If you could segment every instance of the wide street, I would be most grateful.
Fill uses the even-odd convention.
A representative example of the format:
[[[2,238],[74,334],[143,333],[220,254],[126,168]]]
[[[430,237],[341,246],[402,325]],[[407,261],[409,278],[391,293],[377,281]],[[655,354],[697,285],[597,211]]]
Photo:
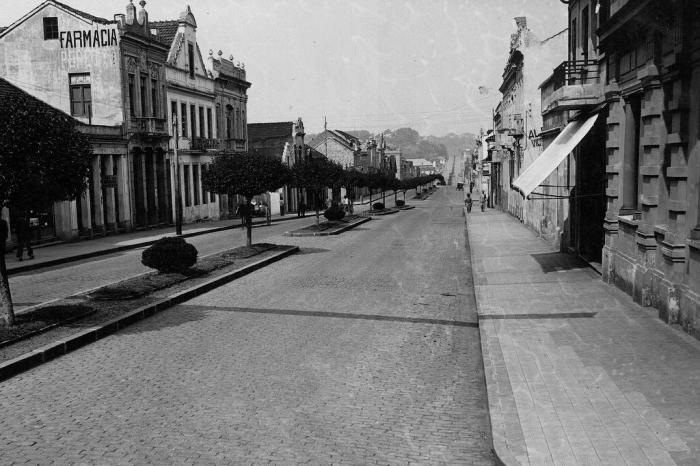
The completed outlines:
[[[96,343],[0,383],[0,464],[19,461],[69,463],[197,464],[278,463],[408,463],[492,464],[489,424],[473,290],[460,193],[450,187],[439,189],[428,201],[408,201],[418,208],[374,220],[337,237],[291,238],[279,235],[292,225],[255,229],[254,240],[301,245],[301,252],[175,308],[163,312]],[[230,241],[241,232],[206,235],[200,243],[215,250],[214,241]],[[105,258],[82,266],[105,264]],[[122,259],[138,260],[134,252]]]

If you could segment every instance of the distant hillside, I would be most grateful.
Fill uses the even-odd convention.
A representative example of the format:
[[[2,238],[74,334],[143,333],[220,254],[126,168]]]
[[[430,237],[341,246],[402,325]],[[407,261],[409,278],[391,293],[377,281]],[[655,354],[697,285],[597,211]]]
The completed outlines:
[[[430,136],[422,137],[419,133],[411,128],[401,128],[396,130],[386,130],[382,133],[388,146],[392,148],[400,148],[406,158],[423,158],[431,160],[441,157],[446,158],[450,155],[458,155],[464,150],[473,148],[475,144],[475,135],[469,133],[459,134],[450,133],[442,137]],[[372,137],[379,140],[380,134],[373,134],[366,130],[344,131],[358,138],[363,142]],[[317,135],[306,134],[306,141],[312,141]]]

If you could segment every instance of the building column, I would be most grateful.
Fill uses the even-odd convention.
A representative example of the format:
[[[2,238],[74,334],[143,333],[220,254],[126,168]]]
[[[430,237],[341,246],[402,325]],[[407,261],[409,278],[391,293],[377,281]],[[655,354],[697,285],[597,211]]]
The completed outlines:
[[[117,180],[119,196],[117,200],[119,203],[119,217],[118,221],[121,227],[125,227],[129,230],[133,229],[133,225],[131,207],[131,192],[128,174],[129,172],[128,157],[125,155],[119,155],[119,168],[117,171]]]
[[[109,183],[104,189],[105,193],[104,212],[106,230],[116,232],[117,230],[117,223],[115,207],[115,189]],[[104,172],[103,176],[109,177],[113,176],[114,169],[112,155],[104,155]]]
[[[622,206],[619,213],[621,215],[634,215],[639,212],[638,203],[638,168],[639,146],[639,124],[638,119],[640,103],[638,96],[625,97],[625,103],[624,110],[625,114],[624,129],[624,146],[623,159],[621,168],[622,172]]]
[[[92,226],[93,230],[101,233],[105,233],[105,226],[103,206],[102,184],[101,177],[102,176],[101,169],[101,155],[95,155],[92,160],[93,193],[94,198],[93,203],[95,211],[94,214],[94,223]]]
[[[91,198],[92,194],[90,191],[89,185],[81,195],[80,210],[78,213],[80,216],[83,227],[86,232],[93,233],[93,226],[91,220]]]

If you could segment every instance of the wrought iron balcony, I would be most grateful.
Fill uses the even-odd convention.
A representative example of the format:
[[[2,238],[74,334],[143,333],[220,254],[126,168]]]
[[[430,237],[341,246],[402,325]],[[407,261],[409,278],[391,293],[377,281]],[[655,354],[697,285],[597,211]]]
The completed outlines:
[[[167,127],[165,118],[147,117],[132,117],[129,122],[129,133],[138,133],[152,135],[167,135]]]
[[[203,138],[194,138],[189,145],[192,150],[219,150],[221,145],[219,139]]]
[[[550,76],[541,84],[542,113],[546,113],[556,109],[563,110],[571,110],[582,109],[598,103],[602,100],[602,86],[600,82],[600,74],[597,60],[576,60],[574,61],[565,61],[555,68]]]

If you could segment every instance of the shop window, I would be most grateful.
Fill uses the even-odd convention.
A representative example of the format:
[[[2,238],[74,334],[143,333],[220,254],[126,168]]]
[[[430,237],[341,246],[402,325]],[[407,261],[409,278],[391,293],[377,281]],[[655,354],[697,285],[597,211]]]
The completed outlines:
[[[158,91],[157,80],[153,79],[151,81],[151,105],[152,115],[155,117],[159,115],[158,108]]]
[[[205,132],[204,113],[204,109],[203,107],[199,107],[199,115],[198,113],[199,121],[199,136],[202,137],[206,137]]]
[[[207,138],[213,138],[212,127],[212,109],[208,107],[207,112]]]
[[[193,184],[194,204],[195,206],[200,205],[201,184],[200,175],[199,165],[193,163],[192,167],[193,175]]]
[[[146,78],[142,76],[140,78],[140,106],[141,116],[145,117],[148,115],[147,100],[147,95]]]
[[[194,47],[192,43],[188,43],[188,48],[189,70],[189,76],[194,79],[195,75],[195,66]]]
[[[175,101],[171,101],[171,122],[172,134],[173,136],[177,135],[175,134],[177,130],[176,123],[177,125],[177,102]]]
[[[187,136],[187,106],[184,102],[181,105],[181,112],[180,116],[181,122],[181,137],[186,138]]]
[[[91,79],[89,73],[85,73],[81,74],[69,74],[71,107],[71,115],[73,116],[90,118],[92,116],[91,107]]]
[[[193,139],[195,138],[197,134],[196,129],[196,106],[194,105],[190,105],[190,110],[191,132],[191,138]]]
[[[43,20],[43,24],[44,40],[50,40],[59,38],[58,22],[57,17],[44,17]]]
[[[191,206],[191,199],[190,195],[191,191],[190,176],[190,165],[186,164],[183,167],[184,188],[185,206],[187,207]]]
[[[128,81],[129,105],[131,117],[135,117],[135,75],[129,72],[128,77]]]

